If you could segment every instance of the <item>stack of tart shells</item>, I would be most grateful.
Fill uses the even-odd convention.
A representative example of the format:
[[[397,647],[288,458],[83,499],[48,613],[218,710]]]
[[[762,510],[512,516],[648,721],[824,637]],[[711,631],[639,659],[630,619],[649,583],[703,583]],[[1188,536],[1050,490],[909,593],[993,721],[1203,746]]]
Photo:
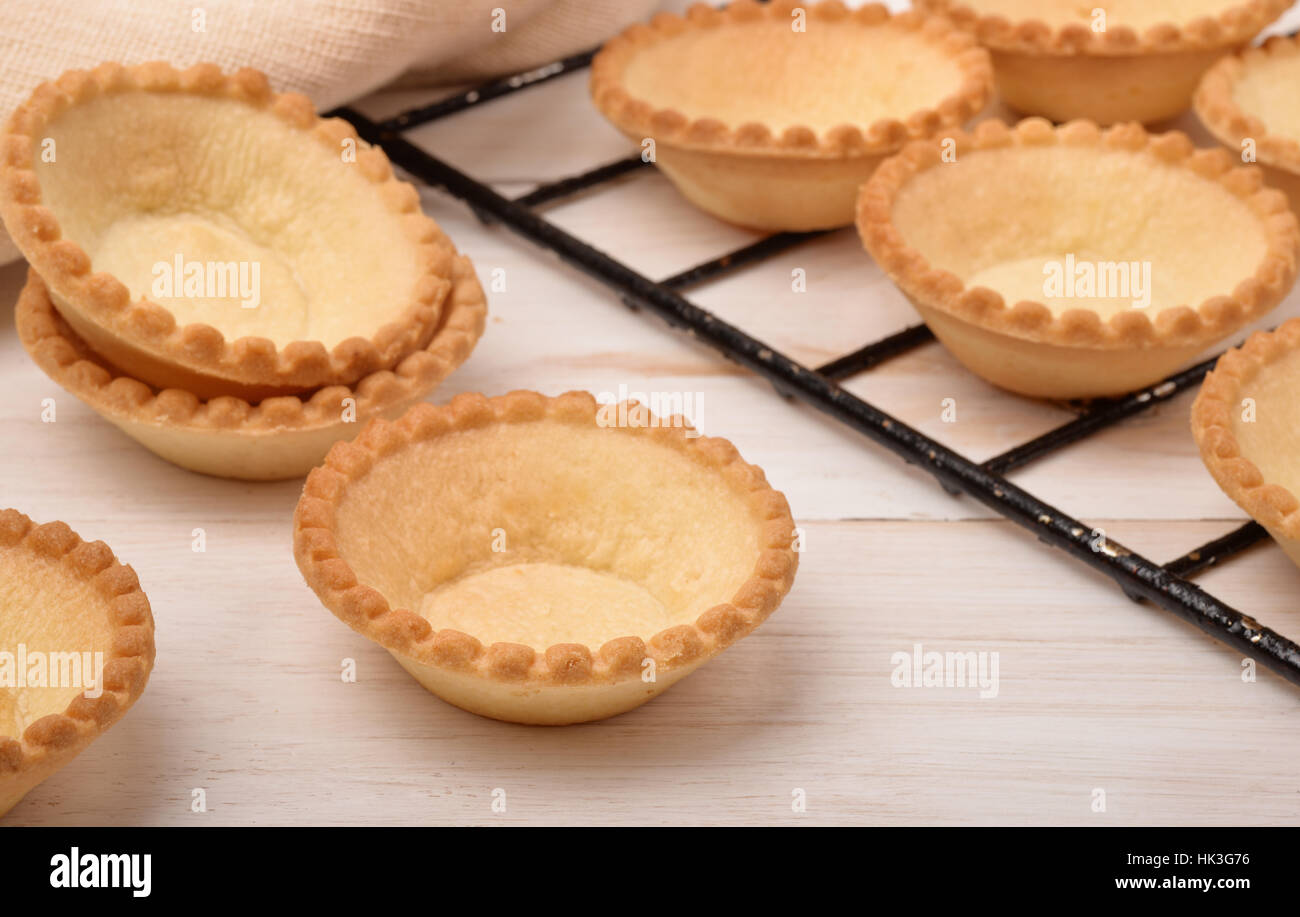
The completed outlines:
[[[487,301],[473,268],[433,220],[421,213],[416,188],[395,178],[384,152],[361,141],[346,120],[318,118],[306,96],[272,92],[263,73],[247,68],[227,74],[211,63],[178,70],[163,62],[128,67],[109,63],[43,84],[12,114],[0,139],[0,217],[32,267],[17,305],[16,324],[25,349],[50,378],[156,454],[184,468],[223,477],[262,481],[301,477],[321,460],[334,441],[351,438],[369,419],[396,417],[424,398],[470,355],[484,329]],[[229,335],[203,321],[187,321],[95,263],[113,232],[138,232],[161,213],[163,219],[195,219],[203,232],[233,232],[279,257],[275,243],[300,255],[287,263],[305,304],[335,310],[320,319],[340,340],[293,339],[314,315],[277,337]],[[138,260],[169,263],[177,253],[171,223],[117,247]],[[283,322],[286,307],[273,297],[257,305],[269,323]]]

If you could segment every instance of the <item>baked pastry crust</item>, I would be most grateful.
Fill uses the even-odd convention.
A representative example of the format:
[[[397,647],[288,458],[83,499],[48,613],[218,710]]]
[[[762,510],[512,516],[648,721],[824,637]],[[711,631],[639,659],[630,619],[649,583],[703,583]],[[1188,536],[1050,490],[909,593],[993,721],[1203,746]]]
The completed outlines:
[[[180,72],[162,61],[129,67],[107,62],[90,71],[71,71],[37,88],[9,119],[0,150],[0,215],[18,247],[47,283],[64,315],[97,350],[156,386],[185,388],[202,397],[232,395],[251,400],[339,384],[350,384],[369,373],[388,368],[426,344],[450,286],[451,246],[435,222],[419,211],[418,193],[411,185],[397,180],[383,151],[365,144],[344,119],[319,119],[305,95],[272,93],[263,73],[247,68],[226,75],[215,64],[198,64]],[[305,144],[316,145],[337,157],[345,141],[355,143],[355,168],[411,247],[413,285],[397,319],[340,341],[328,349],[320,340],[300,340],[278,345],[268,337],[246,336],[230,339],[213,325],[200,322],[180,324],[171,310],[143,296],[134,300],[126,284],[110,273],[96,270],[80,240],[65,238],[58,216],[46,205],[39,170],[43,137],[68,111],[133,94],[192,98],[196,104],[232,99],[258,119],[270,113]],[[147,179],[149,169],[166,170],[152,161],[140,164]],[[291,209],[276,219],[293,220]],[[277,201],[273,205],[291,208],[293,202]],[[161,193],[141,179],[150,194]]]
[[[523,723],[562,724],[602,718],[636,707],[759,626],[773,612],[792,585],[797,566],[793,521],[784,497],[768,485],[761,470],[744,462],[727,440],[691,436],[683,426],[620,426],[600,435],[640,438],[648,448],[664,445],[704,468],[741,504],[754,530],[756,552],[747,576],[731,598],[714,604],[691,621],[655,633],[619,637],[594,648],[578,643],[559,643],[543,648],[501,641],[485,647],[475,635],[449,628],[439,630],[414,610],[393,606],[381,590],[363,582],[345,556],[339,514],[350,489],[404,451],[437,441],[457,443],[466,432],[487,429],[500,433],[515,425],[550,423],[578,429],[598,427],[600,406],[588,393],[572,392],[552,399],[533,392],[514,392],[494,398],[462,393],[445,406],[417,405],[396,422],[373,421],[354,442],[335,444],[323,466],[310,472],[294,518],[294,550],[305,580],[326,607],[355,630],[384,647],[429,688],[451,702],[485,716]],[[591,534],[600,543],[636,536],[634,520],[611,519],[610,531]],[[453,485],[449,499],[474,501],[484,499],[479,492],[464,492]],[[642,677],[647,659],[655,661],[656,681],[646,685]],[[546,527],[563,527],[563,508]],[[413,555],[432,564],[438,559],[418,549]],[[472,454],[457,452],[459,463],[474,462]],[[687,606],[714,600],[711,596],[696,596]],[[628,474],[632,469],[618,468],[610,473]],[[491,480],[492,468],[484,468],[485,480]],[[628,402],[622,408],[641,410]]]
[[[1258,169],[1235,167],[1224,150],[1196,150],[1186,136],[1177,132],[1153,135],[1134,123],[1102,130],[1090,122],[1075,122],[1056,128],[1043,119],[1030,118],[1012,128],[999,121],[985,121],[972,133],[954,134],[957,163],[972,152],[1037,148],[1090,149],[1149,157],[1152,166],[1174,166],[1216,183],[1247,206],[1263,227],[1267,250],[1251,276],[1244,276],[1227,294],[1209,295],[1200,303],[1162,308],[1152,318],[1145,310],[1127,309],[1106,317],[1083,306],[1055,313],[1042,301],[1007,302],[1002,294],[983,286],[972,286],[952,272],[936,267],[903,236],[895,222],[895,205],[903,189],[918,176],[945,163],[938,143],[917,141],[883,164],[860,194],[857,225],[865,247],[916,306],[956,356],[996,384],[1027,394],[1059,398],[1079,398],[1121,394],[1158,380],[1214,342],[1275,307],[1294,283],[1300,258],[1300,227],[1281,193],[1263,187]],[[981,361],[971,350],[991,351],[1000,343],[1046,347],[1041,364],[1034,367],[1031,352],[1018,353],[1013,365],[1000,353]],[[1069,350],[1086,356],[1076,375],[1047,382],[1037,374],[1059,366]],[[954,318],[962,328],[988,332],[980,340],[956,341],[958,326],[945,327]],[[1108,351],[1118,358],[1102,365]],[[953,208],[967,206],[954,199]]]
[[[456,254],[451,271],[453,285],[432,337],[423,350],[405,357],[394,369],[373,372],[351,386],[329,386],[313,393],[272,397],[255,404],[230,395],[204,400],[183,389],[156,389],[115,367],[88,347],[56,312],[40,276],[31,270],[16,309],[17,329],[26,351],[47,375],[126,433],[170,462],[201,473],[248,480],[276,480],[301,477],[320,462],[332,444],[353,434],[360,424],[373,417],[393,417],[427,396],[468,358],[484,330],[487,311],[486,298],[469,259]]]
[[[98,604],[94,609],[79,605],[47,611],[60,615],[59,627],[66,631],[76,614],[102,614],[109,641],[102,673],[102,693],[95,699],[79,693],[62,712],[43,716],[26,726],[20,736],[0,735],[0,817],[13,807],[28,791],[69,762],[120,718],[143,693],[155,659],[154,626],[150,606],[131,567],[120,564],[104,542],[84,542],[63,521],[38,525],[15,509],[0,510],[0,576],[17,575],[20,581],[9,583],[11,593],[23,594],[22,571],[6,571],[7,557],[18,556],[40,564],[44,582],[67,582],[88,588]]]
[[[1209,131],[1230,148],[1240,152],[1242,140],[1249,138],[1255,142],[1257,158],[1261,163],[1300,175],[1300,136],[1271,130],[1258,114],[1245,112],[1238,102],[1235,92],[1239,84],[1253,69],[1271,62],[1291,61],[1296,74],[1300,77],[1300,37],[1272,36],[1262,46],[1249,48],[1237,55],[1225,58],[1207,72],[1194,98],[1195,111]]]
[[[692,6],[683,17],[665,12],[612,38],[593,59],[589,90],[598,109],[627,136],[635,140],[654,138],[657,164],[695,204],[731,222],[763,229],[816,229],[851,223],[853,192],[882,158],[910,139],[925,137],[968,120],[983,108],[992,92],[992,69],[987,53],[945,20],[908,11],[893,16],[882,4],[872,4],[851,11],[835,0],[807,5],[784,0],[765,4],[740,0],[720,9],[701,3]],[[931,104],[868,123],[843,123],[821,130],[807,124],[769,124],[758,118],[730,124],[714,116],[691,116],[672,106],[659,106],[630,92],[625,80],[629,65],[643,53],[687,32],[714,30],[765,22],[789,23],[794,10],[805,10],[810,28],[890,29],[898,33],[897,41],[916,40],[951,61],[959,75],[955,85],[936,91]],[[823,95],[837,91],[832,85],[817,89]],[[844,91],[862,92],[864,88],[855,84]],[[771,188],[760,194],[755,185]]]
[[[1080,23],[1062,24],[1038,18],[1011,20],[997,11],[987,11],[987,3],[964,0],[914,0],[917,8],[948,17],[961,27],[974,33],[982,44],[1002,50],[1036,54],[1121,56],[1212,49],[1246,42],[1276,19],[1291,6],[1292,0],[1226,0],[1216,14],[1153,23],[1139,30],[1122,22],[1098,32]],[[1080,9],[1091,10],[1087,4],[1072,4]]]
[[[1245,43],[1286,10],[1292,0],[1202,0],[1191,6],[1182,0],[1159,3],[1136,0],[1116,10],[1117,3],[1077,4],[1062,0],[1045,0],[1031,4],[1010,0],[917,0],[917,7],[950,17],[962,28],[974,35],[992,54],[999,96],[1011,107],[1022,114],[1044,116],[1058,123],[1085,118],[1106,125],[1135,121],[1150,123],[1172,118],[1187,109],[1200,78],[1217,61]],[[1094,30],[1092,17],[1098,9],[1108,11],[1104,29]]]
[[[1300,566],[1300,500],[1286,485],[1268,479],[1235,431],[1234,418],[1246,410],[1245,401],[1253,383],[1275,371],[1294,374],[1294,366],[1284,370],[1279,363],[1300,353],[1300,318],[1289,320],[1271,332],[1256,332],[1240,347],[1227,351],[1204,380],[1191,411],[1191,427],[1204,464],[1224,492],[1271,533],[1296,564]],[[1255,423],[1290,431],[1296,418],[1272,416],[1266,404],[1251,404]],[[1284,454],[1284,461],[1294,461],[1294,454],[1278,434],[1275,447]],[[1300,387],[1300,378],[1288,383],[1290,390]]]

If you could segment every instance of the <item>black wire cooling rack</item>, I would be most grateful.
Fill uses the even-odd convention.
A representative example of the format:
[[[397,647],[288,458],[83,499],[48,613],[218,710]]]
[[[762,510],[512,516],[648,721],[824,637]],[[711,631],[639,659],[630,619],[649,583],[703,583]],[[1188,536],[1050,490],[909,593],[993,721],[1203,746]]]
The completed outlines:
[[[411,175],[466,202],[484,222],[502,224],[611,288],[628,306],[649,311],[771,382],[781,395],[803,401],[934,476],[949,493],[969,495],[1075,559],[1111,577],[1133,601],[1147,600],[1188,620],[1221,641],[1300,685],[1300,646],[1191,583],[1188,577],[1230,558],[1268,536],[1258,524],[1250,522],[1163,565],[1139,555],[1009,481],[1004,475],[1172,398],[1198,384],[1215,362],[1208,360],[1141,391],[1078,408],[1077,418],[984,462],[974,462],[842,388],[838,383],[934,339],[925,325],[914,325],[815,368],[802,364],[691,302],[682,292],[819,237],[826,233],[779,233],[656,282],[540,217],[533,207],[597,189],[609,181],[648,166],[641,156],[628,157],[540,187],[516,199],[509,199],[407,140],[403,132],[588,67],[595,50],[566,58],[535,70],[492,82],[378,123],[347,107],[331,113],[349,120],[364,140],[382,147],[392,161]]]

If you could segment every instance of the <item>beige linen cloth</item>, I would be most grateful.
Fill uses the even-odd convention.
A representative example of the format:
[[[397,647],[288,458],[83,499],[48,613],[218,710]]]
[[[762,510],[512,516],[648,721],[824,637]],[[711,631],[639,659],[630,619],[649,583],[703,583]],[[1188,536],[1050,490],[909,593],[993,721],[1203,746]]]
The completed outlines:
[[[0,0],[0,118],[4,119],[40,83],[73,68],[90,68],[103,61],[130,63],[164,59],[180,67],[211,60],[227,70],[249,65],[265,72],[276,90],[304,92],[322,111],[358,97],[401,77],[403,86],[468,82],[525,70],[594,45],[633,22],[650,17],[661,0]],[[20,257],[9,236],[0,229],[0,265]]]

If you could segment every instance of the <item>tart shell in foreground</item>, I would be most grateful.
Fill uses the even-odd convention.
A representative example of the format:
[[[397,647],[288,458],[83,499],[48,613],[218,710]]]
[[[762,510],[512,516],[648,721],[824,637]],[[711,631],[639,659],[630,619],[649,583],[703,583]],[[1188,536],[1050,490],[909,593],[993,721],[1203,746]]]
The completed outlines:
[[[373,421],[354,442],[337,444],[308,478],[294,517],[294,554],[305,579],[324,605],[348,625],[388,650],[424,687],[451,703],[483,716],[519,723],[557,725],[596,720],[629,710],[652,698],[764,622],[791,587],[797,566],[793,522],[786,500],[724,440],[694,436],[688,427],[657,425],[639,405],[599,405],[590,394],[575,392],[551,399],[528,391],[502,396],[460,395],[444,406],[417,405],[396,422]],[[488,600],[475,610],[476,633],[430,622],[454,621],[476,596],[470,586],[493,583],[502,576],[521,584],[510,591],[480,591]],[[653,591],[664,604],[663,629],[628,634],[627,617]],[[595,635],[588,642],[550,638],[505,639],[523,633]],[[645,425],[606,424],[623,409]],[[605,464],[609,455],[629,460],[612,468]]]
[[[74,584],[79,596],[87,595],[94,605],[93,609],[78,602],[74,609],[59,609],[54,613],[103,615],[94,627],[109,633],[97,698],[81,692],[60,712],[39,717],[15,737],[0,733],[0,817],[10,810],[33,788],[67,764],[125,714],[143,692],[155,661],[154,624],[150,606],[132,569],[119,563],[104,542],[83,542],[63,521],[38,525],[15,509],[0,510],[0,576],[11,601],[17,596],[19,600],[62,583]],[[30,650],[42,652],[80,652],[80,647],[33,645]],[[39,624],[41,609],[23,609]],[[40,583],[24,584],[23,576],[39,576]],[[67,619],[54,623],[61,634],[68,628]],[[41,636],[20,634],[18,639],[40,641]],[[15,647],[0,647],[13,654]],[[0,687],[0,692],[19,689]]]
[[[373,373],[352,386],[330,386],[309,395],[272,397],[255,404],[231,396],[204,400],[185,390],[158,390],[125,373],[90,349],[64,322],[51,301],[41,278],[31,270],[15,311],[18,333],[28,354],[49,377],[127,434],[166,460],[187,469],[220,477],[260,481],[300,478],[320,462],[333,443],[351,435],[369,418],[395,416],[427,396],[467,359],[484,331],[487,309],[485,295],[468,258],[454,256],[453,287],[432,338],[424,349],[403,359],[394,369]]]

